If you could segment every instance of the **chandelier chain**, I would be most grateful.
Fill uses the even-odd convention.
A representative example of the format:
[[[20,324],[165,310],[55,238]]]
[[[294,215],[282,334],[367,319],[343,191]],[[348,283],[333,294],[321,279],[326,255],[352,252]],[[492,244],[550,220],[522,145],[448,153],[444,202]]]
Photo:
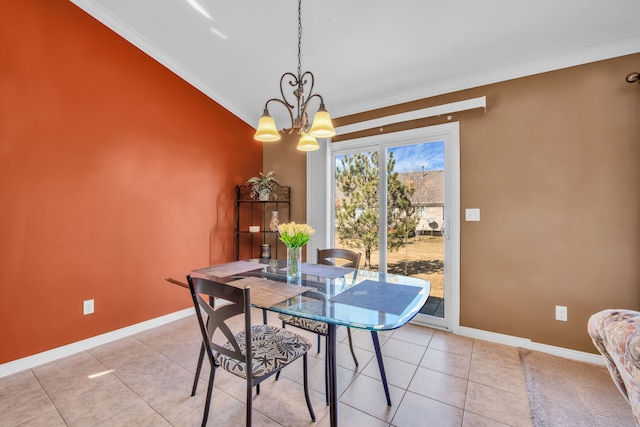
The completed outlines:
[[[302,34],[301,13],[301,0],[299,0],[298,3],[298,66],[297,70],[298,74],[298,78],[300,81],[301,77],[301,46]]]

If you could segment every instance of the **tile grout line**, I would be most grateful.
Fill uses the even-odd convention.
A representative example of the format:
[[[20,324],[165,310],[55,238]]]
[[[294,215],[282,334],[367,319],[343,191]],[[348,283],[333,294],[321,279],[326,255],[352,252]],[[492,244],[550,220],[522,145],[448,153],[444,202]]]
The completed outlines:
[[[57,406],[54,402],[49,393],[41,382],[39,377],[37,375],[33,369],[29,369],[34,377],[38,383],[40,387],[47,397],[47,398],[55,410],[58,414],[58,415],[65,425],[65,426],[69,426],[65,419],[60,412],[60,411]]]

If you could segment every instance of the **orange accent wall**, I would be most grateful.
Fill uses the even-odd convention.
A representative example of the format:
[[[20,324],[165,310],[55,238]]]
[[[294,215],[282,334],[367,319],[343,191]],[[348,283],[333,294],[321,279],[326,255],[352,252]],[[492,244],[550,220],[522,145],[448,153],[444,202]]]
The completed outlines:
[[[190,307],[187,291],[163,281],[169,275],[233,258],[233,188],[262,169],[262,146],[252,140],[252,128],[69,2],[22,0],[5,4],[0,19],[0,245],[0,364]],[[95,299],[95,314],[82,316],[82,301]]]

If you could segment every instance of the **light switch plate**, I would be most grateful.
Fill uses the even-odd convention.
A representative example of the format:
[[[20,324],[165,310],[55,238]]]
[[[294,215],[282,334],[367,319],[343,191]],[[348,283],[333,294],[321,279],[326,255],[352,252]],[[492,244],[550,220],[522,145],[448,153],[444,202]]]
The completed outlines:
[[[480,221],[480,209],[478,208],[467,208],[469,209],[465,209],[465,220],[468,221]]]

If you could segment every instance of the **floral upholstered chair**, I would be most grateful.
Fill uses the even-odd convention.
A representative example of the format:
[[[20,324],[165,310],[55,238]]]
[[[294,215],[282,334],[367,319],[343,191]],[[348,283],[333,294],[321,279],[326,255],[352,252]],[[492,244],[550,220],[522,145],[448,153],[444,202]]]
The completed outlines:
[[[596,347],[603,356],[607,367],[616,386],[627,401],[631,405],[636,426],[640,426],[640,312],[628,310],[604,310],[591,316],[588,323],[588,332]]]

